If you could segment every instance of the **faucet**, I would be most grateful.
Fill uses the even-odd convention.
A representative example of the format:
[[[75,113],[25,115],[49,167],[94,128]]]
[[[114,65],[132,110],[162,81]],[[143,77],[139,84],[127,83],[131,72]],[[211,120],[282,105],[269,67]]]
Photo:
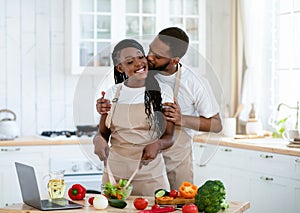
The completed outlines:
[[[287,107],[288,108],[292,109],[296,109],[296,123],[295,128],[298,129],[299,125],[298,126],[299,114],[299,101],[297,101],[297,105],[296,107],[292,107],[284,103],[280,103],[277,108],[277,111],[279,111],[282,105]]]

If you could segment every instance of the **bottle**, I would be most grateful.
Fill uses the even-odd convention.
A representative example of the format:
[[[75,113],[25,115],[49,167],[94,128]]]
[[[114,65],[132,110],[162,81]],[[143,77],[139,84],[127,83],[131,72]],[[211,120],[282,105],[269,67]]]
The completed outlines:
[[[257,119],[256,113],[254,103],[251,104],[251,109],[249,113],[249,118],[246,124],[246,134],[249,135],[253,135],[262,136],[263,134],[261,121]]]

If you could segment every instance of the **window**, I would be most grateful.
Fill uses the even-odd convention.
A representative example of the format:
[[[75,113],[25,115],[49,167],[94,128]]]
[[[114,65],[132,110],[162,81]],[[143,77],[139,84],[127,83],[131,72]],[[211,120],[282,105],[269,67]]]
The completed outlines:
[[[103,51],[105,47],[109,46],[111,37],[111,4],[110,0],[88,0],[90,1],[83,0],[79,0],[79,8],[81,9],[79,12],[79,20],[80,31],[79,35],[80,57],[80,66],[110,66],[110,54],[109,50]],[[93,60],[90,59],[93,58]]]
[[[296,109],[290,109],[289,107],[296,108],[297,104],[297,101],[300,101],[299,83],[300,79],[300,27],[300,0],[278,0],[275,7],[276,11],[275,20],[275,31],[276,33],[274,37],[275,55],[274,74],[273,78],[274,84],[273,96],[275,100],[275,103],[283,103],[288,105],[288,107],[284,106],[280,107],[279,118],[290,116],[289,121],[290,127],[293,127],[296,122]]]
[[[181,27],[189,34],[193,51],[188,52],[184,62],[194,67],[198,66],[197,54],[199,50],[204,55],[205,45],[205,12],[205,0],[169,0],[165,1],[157,0],[67,0],[66,3],[66,45],[67,49],[66,53],[67,67],[74,74],[80,74],[84,70],[93,73],[109,70],[107,68],[112,66],[111,56],[112,48],[115,43],[125,38],[136,38],[142,43],[147,53],[149,43],[159,31],[166,27],[173,26]]]

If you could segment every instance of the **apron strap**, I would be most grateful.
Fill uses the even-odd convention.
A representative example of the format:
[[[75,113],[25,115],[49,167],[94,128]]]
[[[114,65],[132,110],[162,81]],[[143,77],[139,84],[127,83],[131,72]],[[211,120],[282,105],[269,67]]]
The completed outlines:
[[[111,108],[111,110],[106,119],[106,125],[109,129],[110,128],[113,114],[114,114],[115,108],[120,95],[121,87],[122,89],[122,84],[120,84],[117,89],[114,99],[111,101],[113,102]],[[116,181],[113,175],[109,165],[108,161],[106,161],[106,167],[108,175],[108,178],[109,180],[112,185],[116,185]],[[139,161],[136,169],[131,176],[128,181],[128,184],[125,185],[128,186],[138,171],[140,170],[141,166],[141,161]]]
[[[174,87],[174,97],[177,98],[179,88],[182,71],[181,68],[181,64],[178,65],[178,70],[176,74],[176,79]]]
[[[121,83],[118,87],[116,92],[115,95],[114,99],[112,100],[112,104],[110,113],[108,113],[105,123],[108,128],[110,128],[113,114],[114,114],[115,109],[118,99],[120,95],[121,87],[122,89],[122,85]]]

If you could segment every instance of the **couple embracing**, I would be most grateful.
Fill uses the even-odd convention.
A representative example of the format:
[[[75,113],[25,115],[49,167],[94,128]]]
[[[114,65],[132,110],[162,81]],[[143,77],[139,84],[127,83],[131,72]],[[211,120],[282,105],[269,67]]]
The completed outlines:
[[[192,130],[220,132],[222,128],[218,105],[215,99],[208,91],[201,79],[188,69],[180,64],[180,60],[185,54],[189,45],[189,38],[184,31],[176,27],[170,27],[161,31],[150,44],[147,57],[143,48],[137,41],[130,39],[125,39],[119,42],[114,48],[112,55],[114,70],[115,85],[106,92],[105,96],[97,101],[97,111],[102,114],[97,135],[93,139],[95,150],[101,161],[105,161],[105,169],[102,182],[113,181],[119,179],[129,179],[133,173],[136,174],[132,180],[133,190],[132,195],[152,195],[156,189],[162,188],[167,190],[178,189],[183,181],[193,182]]]

